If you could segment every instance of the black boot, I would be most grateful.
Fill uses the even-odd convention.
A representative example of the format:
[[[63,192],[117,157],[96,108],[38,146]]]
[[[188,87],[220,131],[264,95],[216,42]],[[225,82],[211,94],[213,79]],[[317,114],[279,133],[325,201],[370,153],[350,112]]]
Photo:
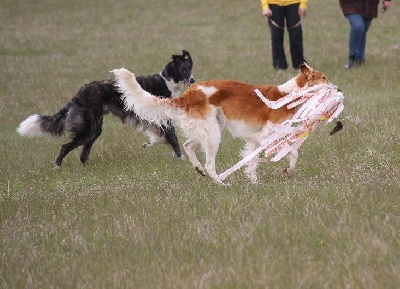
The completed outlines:
[[[364,62],[366,60],[362,59],[356,59],[355,62],[355,66],[361,66]]]
[[[349,59],[346,65],[345,66],[346,69],[350,69],[355,66],[356,62],[355,55],[351,55],[350,54]]]

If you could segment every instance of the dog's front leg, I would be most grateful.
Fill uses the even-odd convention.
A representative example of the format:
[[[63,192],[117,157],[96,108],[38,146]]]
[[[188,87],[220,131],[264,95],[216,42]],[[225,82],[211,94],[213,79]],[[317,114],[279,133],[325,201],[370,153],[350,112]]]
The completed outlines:
[[[298,157],[298,153],[297,149],[293,149],[292,152],[291,150],[287,156],[289,162],[289,166],[286,168],[284,170],[285,173],[290,173],[294,171],[297,161]]]
[[[259,155],[257,154],[254,158],[249,161],[246,167],[245,172],[246,175],[253,184],[257,184],[258,182],[257,172],[257,168],[259,161]],[[251,153],[259,146],[259,144],[254,142],[247,142],[244,151],[242,152],[242,156],[245,157],[249,155]]]

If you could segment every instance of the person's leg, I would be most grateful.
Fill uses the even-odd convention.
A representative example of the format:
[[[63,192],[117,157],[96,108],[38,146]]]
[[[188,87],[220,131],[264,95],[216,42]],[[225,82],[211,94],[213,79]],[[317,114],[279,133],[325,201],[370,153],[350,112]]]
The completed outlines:
[[[355,60],[357,61],[358,59],[361,63],[366,60],[365,59],[366,40],[367,34],[368,31],[372,21],[372,18],[363,18],[364,22],[364,29],[360,43],[359,51],[359,55],[360,57]]]
[[[296,69],[305,61],[304,57],[303,42],[303,33],[301,23],[301,18],[299,14],[298,15],[299,4],[293,4],[285,7],[285,12],[286,24],[289,35],[290,45],[290,50],[293,67]]]
[[[349,39],[349,60],[345,67],[350,68],[354,66],[356,62],[355,63],[356,59],[360,59],[363,57],[360,53],[360,49],[363,36],[365,28],[364,27],[364,21],[362,16],[358,14],[349,14],[345,16],[348,20],[351,27]]]
[[[273,61],[273,65],[275,69],[287,69],[287,65],[285,53],[284,48],[284,7],[276,5],[270,4],[270,8],[272,12],[272,16],[269,19],[269,24],[271,33],[272,55]]]

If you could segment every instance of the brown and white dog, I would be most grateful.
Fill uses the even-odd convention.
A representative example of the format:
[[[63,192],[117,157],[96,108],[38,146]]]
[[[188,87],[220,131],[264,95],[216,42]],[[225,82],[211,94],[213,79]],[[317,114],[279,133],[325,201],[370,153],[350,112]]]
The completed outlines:
[[[125,104],[128,110],[133,110],[138,115],[149,122],[161,124],[167,119],[171,119],[174,123],[180,127],[186,136],[187,140],[184,144],[184,148],[195,169],[202,175],[206,175],[206,171],[218,184],[223,182],[216,172],[215,161],[221,140],[222,132],[225,126],[233,136],[243,139],[246,144],[242,155],[245,156],[255,150],[260,144],[271,132],[268,122],[279,124],[292,117],[296,109],[288,109],[284,106],[278,109],[272,109],[265,105],[253,90],[258,89],[270,100],[276,101],[296,89],[306,86],[311,86],[329,82],[322,72],[316,71],[306,64],[302,64],[298,75],[281,85],[252,85],[233,80],[211,80],[197,83],[186,90],[181,97],[174,99],[160,99],[143,90],[137,82],[133,73],[123,68],[111,71],[116,75],[117,85],[122,93]],[[253,183],[257,183],[257,175],[256,170],[258,163],[258,156],[248,163],[245,172]],[[289,172],[295,168],[298,155],[297,150],[293,150],[288,156],[290,166],[284,171]],[[206,159],[204,168],[196,157],[195,150],[198,145],[203,149]]]

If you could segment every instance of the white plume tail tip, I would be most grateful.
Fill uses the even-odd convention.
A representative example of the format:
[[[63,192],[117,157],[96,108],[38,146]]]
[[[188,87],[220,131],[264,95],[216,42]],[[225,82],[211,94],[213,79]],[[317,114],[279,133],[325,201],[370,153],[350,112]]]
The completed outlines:
[[[132,72],[125,68],[122,68],[118,69],[114,69],[109,72],[112,72],[116,77],[123,78],[127,78],[134,77],[135,79],[135,75]]]
[[[22,136],[33,137],[45,135],[41,128],[40,123],[40,116],[36,114],[32,115],[26,119],[22,122],[21,123],[17,129],[17,132]]]

